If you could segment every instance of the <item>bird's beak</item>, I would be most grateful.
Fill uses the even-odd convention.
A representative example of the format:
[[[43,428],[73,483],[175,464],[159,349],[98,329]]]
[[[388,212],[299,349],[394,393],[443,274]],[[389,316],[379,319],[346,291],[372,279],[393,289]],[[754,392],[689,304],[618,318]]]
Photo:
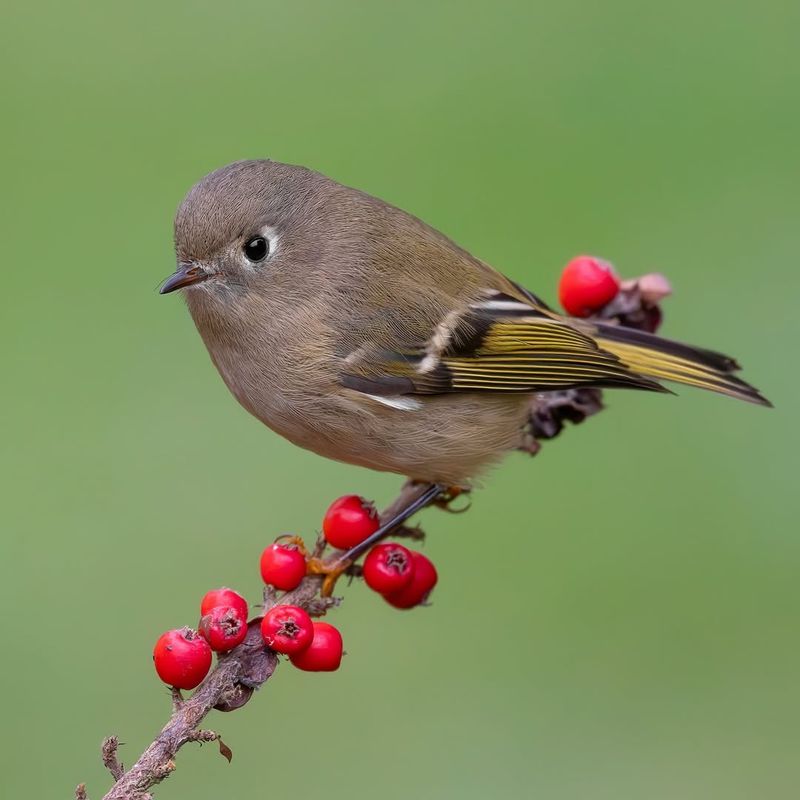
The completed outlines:
[[[209,273],[197,264],[191,263],[180,263],[177,270],[164,282],[159,291],[160,294],[166,294],[185,287],[201,282],[209,277]]]

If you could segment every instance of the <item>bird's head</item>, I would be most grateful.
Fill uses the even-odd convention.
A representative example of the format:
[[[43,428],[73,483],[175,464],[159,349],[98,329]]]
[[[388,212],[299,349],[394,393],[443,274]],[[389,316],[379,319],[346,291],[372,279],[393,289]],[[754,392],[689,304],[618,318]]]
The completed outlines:
[[[314,250],[319,248],[326,216],[319,211],[329,206],[328,200],[338,185],[323,176],[305,168],[264,160],[235,162],[209,174],[192,187],[178,209],[175,220],[175,242],[177,269],[161,286],[160,293],[164,294],[186,288],[198,298],[234,299],[239,295],[267,290],[278,280],[296,280],[298,276],[290,274],[297,265],[313,263]]]

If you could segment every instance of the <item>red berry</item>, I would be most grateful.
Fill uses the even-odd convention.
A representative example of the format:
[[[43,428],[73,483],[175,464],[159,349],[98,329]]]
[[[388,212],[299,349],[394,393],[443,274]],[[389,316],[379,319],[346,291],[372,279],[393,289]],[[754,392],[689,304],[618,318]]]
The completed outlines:
[[[261,556],[260,565],[261,575],[264,582],[271,585],[280,590],[290,591],[298,587],[306,574],[306,562],[305,557],[295,544],[276,542],[265,549]]]
[[[381,594],[386,594],[398,591],[404,588],[411,582],[413,573],[413,563],[412,556],[409,550],[401,545],[394,543],[382,543],[372,548],[365,559],[363,566],[363,576],[368,586],[375,591]]]
[[[161,680],[170,685],[182,689],[193,689],[200,684],[209,671],[212,660],[212,651],[205,639],[197,632],[189,627],[167,631],[159,638],[153,650],[154,665]]]
[[[407,609],[424,603],[437,583],[438,577],[436,570],[432,562],[424,555],[415,551],[409,551],[412,559],[413,572],[411,580],[407,586],[396,592],[384,595],[385,600],[398,609]]]
[[[216,606],[201,618],[198,628],[200,634],[206,639],[212,650],[219,652],[227,652],[243,642],[247,633],[247,622],[246,617],[241,615],[240,611],[230,606]]]
[[[292,656],[301,652],[310,646],[315,633],[311,618],[302,608],[290,605],[278,605],[267,611],[261,622],[261,632],[267,646],[278,652]]]
[[[290,656],[291,662],[301,670],[310,671],[334,671],[339,668],[343,652],[343,643],[341,635],[337,628],[327,623],[314,621],[313,626],[313,640],[308,648],[297,654]]]
[[[620,280],[611,264],[601,259],[589,256],[578,256],[570,261],[563,270],[559,284],[559,299],[564,309],[573,316],[585,317],[607,305],[618,293],[620,286]]]
[[[346,495],[333,502],[326,513],[323,522],[323,530],[326,540],[334,547],[342,549],[348,549],[359,544],[378,529],[380,524],[377,512],[373,504],[356,495]]]
[[[205,594],[201,602],[201,606],[200,613],[202,617],[209,613],[214,607],[232,607],[246,620],[249,615],[249,607],[245,598],[230,588],[223,587],[223,588],[211,590]]]

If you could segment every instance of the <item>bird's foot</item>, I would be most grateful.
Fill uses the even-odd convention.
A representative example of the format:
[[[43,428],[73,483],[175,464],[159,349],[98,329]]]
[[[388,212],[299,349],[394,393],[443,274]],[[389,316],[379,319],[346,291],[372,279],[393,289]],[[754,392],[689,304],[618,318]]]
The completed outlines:
[[[347,558],[335,557],[328,559],[323,559],[317,556],[313,556],[307,560],[307,574],[323,576],[321,591],[321,597],[331,597],[339,577],[346,572],[353,562]]]
[[[468,498],[470,490],[462,487],[455,486],[453,487],[448,487],[440,493],[440,495],[431,503],[435,506],[450,513],[462,513],[468,510],[471,504]],[[463,507],[457,508],[452,507],[454,501],[459,497],[463,497],[467,498],[467,502]]]
[[[293,545],[303,556],[308,557],[308,552],[306,548],[304,540],[300,536],[289,534],[284,534],[276,538],[275,542],[284,545]]]

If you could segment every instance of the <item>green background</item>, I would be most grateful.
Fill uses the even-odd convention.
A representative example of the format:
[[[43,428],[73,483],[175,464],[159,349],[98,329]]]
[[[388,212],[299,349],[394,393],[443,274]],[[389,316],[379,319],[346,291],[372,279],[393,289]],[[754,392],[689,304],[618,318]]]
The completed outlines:
[[[349,2],[13,3],[4,7],[0,38],[2,192],[2,482],[0,792],[5,797],[69,797],[80,780],[97,799],[110,785],[97,756],[102,736],[118,733],[129,764],[169,713],[169,695],[153,673],[149,650],[162,629],[195,622],[200,595],[223,583],[258,596],[258,552],[281,531],[312,536],[330,499],[352,490],[388,503],[399,479],[322,460],[279,439],[237,407],[213,369],[179,297],[158,297],[156,287],[172,270],[171,223],[176,205],[195,179],[232,159],[266,156],[315,168],[413,211],[516,279],[552,300],[560,266],[579,251],[604,255],[628,275],[662,269],[677,288],[666,309],[665,334],[732,352],[778,407],[771,411],[686,389],[677,397],[608,393],[608,411],[549,445],[535,461],[515,454],[487,479],[467,516],[425,513],[429,553],[441,570],[432,608],[396,613],[362,587],[352,587],[334,620],[344,633],[348,657],[337,674],[314,676],[283,667],[245,711],[209,720],[235,751],[230,767],[211,747],[187,747],[158,797],[502,798],[795,798],[800,777],[800,539],[796,522],[797,453],[798,142],[800,138],[798,11],[785,2],[561,3]]]

